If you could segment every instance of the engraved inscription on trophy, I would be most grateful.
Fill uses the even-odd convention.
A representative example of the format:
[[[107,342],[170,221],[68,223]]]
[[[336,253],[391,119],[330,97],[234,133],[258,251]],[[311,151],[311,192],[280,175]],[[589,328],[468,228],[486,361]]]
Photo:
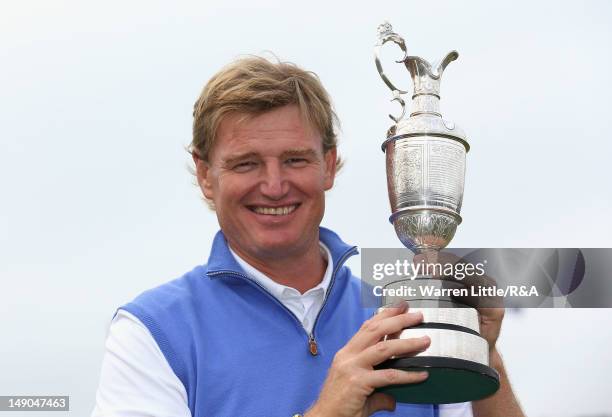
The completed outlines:
[[[396,171],[396,175],[387,177],[390,182],[389,187],[397,188],[401,188],[403,191],[392,196],[400,198],[392,203],[398,207],[406,207],[420,204],[420,197],[422,196],[426,182],[423,176],[424,172],[423,166],[424,156],[426,145],[417,143],[413,144],[403,143],[393,153],[388,156],[393,159],[399,158],[395,160],[395,164],[403,165],[403,169]]]
[[[429,150],[428,167],[429,179],[427,192],[433,200],[448,208],[460,210],[462,193],[460,184],[464,184],[465,160],[465,150],[461,144],[448,141],[443,142],[434,140],[429,142]]]

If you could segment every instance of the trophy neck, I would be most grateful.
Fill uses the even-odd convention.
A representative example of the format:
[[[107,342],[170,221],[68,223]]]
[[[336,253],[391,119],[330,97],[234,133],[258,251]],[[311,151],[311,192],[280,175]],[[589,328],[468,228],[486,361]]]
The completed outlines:
[[[429,114],[441,117],[440,108],[440,99],[438,95],[432,94],[427,94],[419,93],[412,96],[412,103],[410,117],[417,116],[421,114]]]

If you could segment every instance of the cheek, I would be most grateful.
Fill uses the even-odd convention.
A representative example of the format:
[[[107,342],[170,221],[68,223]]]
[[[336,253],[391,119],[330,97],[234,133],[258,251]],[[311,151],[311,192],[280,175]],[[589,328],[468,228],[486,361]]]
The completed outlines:
[[[312,194],[323,198],[325,192],[327,188],[327,180],[319,171],[316,176],[311,177],[311,178],[307,185]]]
[[[292,172],[291,179],[293,183],[300,187],[308,190],[314,192],[318,192],[324,189],[326,178],[325,173],[320,166],[311,166],[313,167],[308,167]]]
[[[323,207],[325,198],[325,179],[318,175],[307,178],[308,180],[303,179],[296,188],[298,188],[300,191],[307,199],[312,206]]]
[[[227,202],[235,202],[241,199],[256,187],[256,182],[252,176],[246,175],[238,175],[231,173],[224,175],[220,175],[216,184],[216,193],[221,199]]]

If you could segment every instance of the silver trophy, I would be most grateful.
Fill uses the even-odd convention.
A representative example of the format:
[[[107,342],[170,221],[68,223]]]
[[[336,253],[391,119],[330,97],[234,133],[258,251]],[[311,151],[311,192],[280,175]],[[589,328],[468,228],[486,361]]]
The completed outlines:
[[[395,123],[388,131],[382,148],[386,155],[387,185],[392,212],[390,219],[402,244],[415,253],[431,252],[430,257],[448,245],[462,219],[460,215],[464,185],[466,152],[470,151],[465,134],[458,126],[442,117],[439,106],[441,77],[447,65],[459,57],[456,51],[449,52],[440,62],[431,64],[423,58],[408,55],[404,39],[394,32],[391,25],[386,22],[378,27],[379,40],[375,48],[375,61],[378,72],[401,106],[401,115],[390,117]],[[451,403],[475,400],[491,395],[499,388],[499,375],[490,367],[487,341],[479,333],[478,310],[449,297],[421,297],[407,298],[411,311],[423,311],[424,321],[421,325],[403,330],[397,337],[404,339],[429,335],[432,345],[426,350],[412,357],[395,357],[379,366],[410,370],[428,370],[429,378],[422,384],[386,387],[382,391],[392,394],[399,402],[420,403]],[[380,58],[380,48],[389,41],[398,45],[405,55],[397,62],[406,65],[413,82],[412,104],[409,116],[405,117],[406,105],[401,95],[409,93],[396,87],[384,72]],[[442,280],[422,274],[414,279],[392,282],[386,287],[429,285],[445,288],[463,287],[464,283],[451,279]],[[384,304],[395,301],[386,299]]]

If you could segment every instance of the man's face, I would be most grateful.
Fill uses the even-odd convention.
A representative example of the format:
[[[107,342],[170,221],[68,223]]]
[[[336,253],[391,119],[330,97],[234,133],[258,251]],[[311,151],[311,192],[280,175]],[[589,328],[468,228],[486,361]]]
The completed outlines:
[[[318,228],[324,213],[324,192],[332,187],[335,175],[336,149],[323,153],[321,136],[301,119],[298,106],[288,105],[257,116],[244,118],[240,113],[225,117],[218,128],[216,142],[210,152],[208,163],[196,159],[198,182],[205,196],[214,202],[219,223],[231,247],[243,257],[263,260],[281,256],[295,256],[304,253],[318,243]]]

